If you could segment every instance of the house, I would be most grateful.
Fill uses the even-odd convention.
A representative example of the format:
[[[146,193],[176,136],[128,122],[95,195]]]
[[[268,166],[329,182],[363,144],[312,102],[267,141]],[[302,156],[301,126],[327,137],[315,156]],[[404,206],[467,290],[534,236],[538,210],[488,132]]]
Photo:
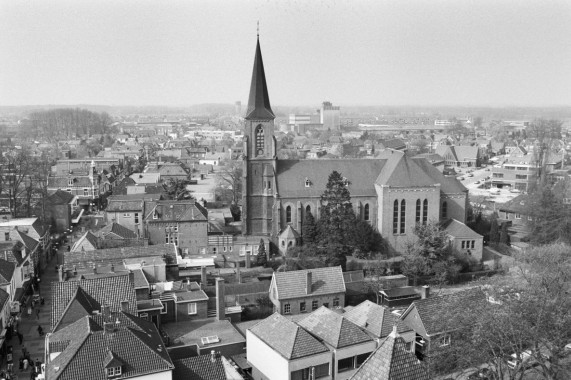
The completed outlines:
[[[18,241],[11,241],[0,242],[0,265],[2,265],[0,272],[1,276],[0,280],[2,289],[8,293],[11,301],[16,301],[23,305],[27,296],[28,290],[31,284],[31,279],[34,273],[33,264],[31,260],[31,256],[22,243]]]
[[[376,341],[378,346],[393,331],[393,327],[397,325],[397,331],[402,338],[406,343],[407,350],[410,351],[415,338],[415,332],[387,308],[367,300],[345,312],[343,316],[358,326]]]
[[[410,352],[406,342],[397,331],[397,326],[393,326],[393,331],[381,342],[379,346],[365,361],[353,375],[349,380],[430,380],[429,373],[427,366],[420,362],[418,360],[414,354]]]
[[[464,324],[467,319],[459,317],[465,315],[466,311],[473,310],[477,310],[479,302],[487,302],[485,295],[480,288],[472,288],[445,295],[427,298],[415,301],[405,310],[401,316],[401,320],[413,329],[415,333],[415,344],[414,351],[417,357],[422,360],[426,357],[435,356],[443,352],[453,339],[455,331],[465,328],[470,328]]]
[[[144,222],[145,235],[149,240],[149,244],[155,244],[172,243],[182,250],[184,255],[197,255],[206,250],[208,243],[208,222],[207,211],[203,206],[191,199],[192,200],[170,201],[164,201],[148,202],[145,207]]]
[[[202,380],[213,379],[220,380],[243,380],[242,376],[224,356],[213,350],[210,354],[173,360],[175,368],[173,374],[173,380],[186,380],[191,379]]]
[[[9,221],[0,223],[0,241],[17,241],[21,242],[26,252],[27,257],[29,254],[30,276],[39,275],[40,268],[44,268],[48,260],[47,255],[51,248],[51,241],[49,238],[49,231],[42,223],[39,218],[23,218],[19,219],[13,219]]]
[[[134,286],[133,274],[125,273],[123,274],[113,274],[102,277],[61,282],[52,282],[51,287],[52,300],[51,321],[51,332],[56,332],[74,323],[82,317],[104,313],[106,307],[111,312],[123,311],[137,316],[137,303]]]
[[[333,379],[332,374],[333,358],[330,351],[324,344],[314,337],[300,326],[278,313],[274,313],[247,330],[246,334],[247,346],[247,360],[252,366],[252,378],[256,380],[275,380],[308,379],[311,373],[317,378],[329,380]]]
[[[123,378],[144,380],[149,379],[160,379],[171,380],[174,366],[157,329],[152,323],[141,319],[123,311],[111,311],[110,307],[106,307],[97,315],[85,315],[74,322],[46,336],[46,378],[56,380],[74,380],[78,379],[93,380]]]
[[[78,197],[66,191],[58,190],[56,192],[50,195],[38,204],[38,213],[41,214],[44,210],[46,219],[52,227],[54,232],[60,233],[70,228],[72,221],[72,216],[77,208],[78,206]]]
[[[209,298],[196,282],[180,281],[176,281],[171,283],[156,284],[155,288],[163,307],[161,311],[161,321],[164,322],[172,321],[177,322],[181,321],[207,318],[208,305],[207,304]]]
[[[376,341],[363,331],[355,324],[341,314],[340,314],[323,306],[298,321],[297,324],[325,345],[331,353],[333,366],[331,372],[333,379],[348,379],[373,351],[376,347]]]
[[[435,153],[443,157],[446,165],[456,167],[480,167],[480,151],[477,145],[472,146],[452,145],[441,145],[436,148]]]
[[[135,173],[130,176],[130,178],[134,180],[136,184],[156,184],[160,182],[161,178],[161,177],[160,173]]]
[[[317,310],[321,306],[336,308],[342,308],[345,304],[345,294],[346,290],[341,266],[284,272],[274,272],[269,291],[269,297],[274,306],[274,311],[284,315],[306,313]]]
[[[133,231],[139,236],[144,236],[144,231],[143,216],[145,212],[145,201],[152,201],[160,199],[160,196],[152,194],[131,194],[127,195],[113,195],[108,198],[108,204],[105,213],[106,224],[117,223]]]
[[[163,182],[167,182],[170,180],[187,180],[189,177],[189,173],[178,163],[159,163],[153,167],[151,167],[144,173],[156,173],[160,174],[160,178]]]
[[[483,236],[477,233],[463,223],[454,219],[450,219],[442,223],[441,227],[448,234],[449,242],[453,251],[457,253],[462,254],[467,257],[472,258],[480,262],[482,261],[483,249]]]

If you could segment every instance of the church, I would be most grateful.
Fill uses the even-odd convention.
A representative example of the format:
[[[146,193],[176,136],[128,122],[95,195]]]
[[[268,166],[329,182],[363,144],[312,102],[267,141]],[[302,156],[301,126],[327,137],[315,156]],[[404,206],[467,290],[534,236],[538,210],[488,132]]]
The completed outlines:
[[[455,178],[445,176],[424,158],[410,157],[399,151],[387,150],[382,157],[371,159],[328,159],[282,160],[277,158],[276,143],[274,136],[274,115],[270,103],[260,45],[258,36],[248,104],[245,119],[245,132],[243,164],[242,234],[246,236],[261,236],[276,243],[282,253],[295,244],[302,231],[302,225],[307,212],[311,212],[317,221],[320,216],[320,198],[326,186],[330,173],[336,170],[346,179],[356,217],[367,221],[377,228],[388,245],[395,251],[402,252],[407,241],[413,238],[413,228],[418,223],[454,220],[471,231],[465,224],[468,196],[468,190]]]

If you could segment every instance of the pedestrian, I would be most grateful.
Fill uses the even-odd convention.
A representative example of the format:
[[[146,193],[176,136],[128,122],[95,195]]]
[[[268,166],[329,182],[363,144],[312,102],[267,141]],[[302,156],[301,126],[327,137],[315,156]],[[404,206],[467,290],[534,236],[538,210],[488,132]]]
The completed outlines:
[[[25,357],[24,356],[23,363],[23,370],[26,371],[27,371],[29,363],[29,360]]]
[[[19,359],[19,370],[22,371],[23,369],[23,359],[21,356]]]
[[[27,355],[27,350],[25,345],[22,345],[21,349],[22,353],[22,354],[25,358]]]
[[[45,300],[42,296],[40,299],[40,302],[41,306],[44,306],[45,302]]]
[[[38,308],[37,307],[36,312],[37,319],[39,319],[40,309]]]
[[[43,336],[43,329],[40,324],[39,326],[38,324],[38,326],[37,330],[40,336]]]
[[[23,334],[22,334],[19,332],[17,333],[20,345],[22,345],[23,341]]]

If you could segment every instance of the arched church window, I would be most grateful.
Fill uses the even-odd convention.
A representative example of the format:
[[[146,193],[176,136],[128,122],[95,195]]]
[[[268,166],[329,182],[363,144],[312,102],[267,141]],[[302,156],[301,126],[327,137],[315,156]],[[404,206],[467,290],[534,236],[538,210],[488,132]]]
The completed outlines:
[[[400,233],[403,234],[405,233],[405,229],[406,211],[406,201],[404,200],[401,201],[400,220]]]
[[[425,225],[427,223],[428,213],[428,202],[426,198],[423,202],[423,224]]]
[[[256,128],[255,132],[256,150],[256,155],[263,155],[264,153],[264,131],[262,126],[258,125]]]
[[[447,217],[447,203],[445,200],[442,205],[442,219],[446,219]]]
[[[393,212],[393,234],[397,234],[398,232],[398,218],[399,214],[398,211],[398,207],[399,205],[398,200],[396,200],[394,201]]]
[[[370,217],[369,204],[365,204],[364,211],[364,220],[367,221],[368,221]]]
[[[311,206],[309,205],[307,205],[305,209],[306,213],[306,215],[310,213],[311,213]]]
[[[416,202],[416,216],[415,221],[417,224],[420,223],[421,219],[421,202],[419,198]]]
[[[286,223],[291,223],[292,219],[291,221],[291,206],[287,206],[286,209]]]

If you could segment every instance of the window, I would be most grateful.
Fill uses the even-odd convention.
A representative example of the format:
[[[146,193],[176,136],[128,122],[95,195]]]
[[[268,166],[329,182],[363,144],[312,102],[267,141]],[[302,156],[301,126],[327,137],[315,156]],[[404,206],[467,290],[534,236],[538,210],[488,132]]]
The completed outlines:
[[[404,234],[405,233],[405,229],[406,211],[406,201],[404,200],[401,201],[400,220],[400,234]]]
[[[300,302],[300,312],[305,312],[306,310],[306,303],[304,302]]]
[[[335,307],[339,307],[339,298],[334,298],[333,301],[333,306]]]
[[[466,242],[465,241],[461,241],[461,249],[465,249],[465,244]]]
[[[516,174],[516,179],[523,180],[527,180],[527,175],[524,175]]]
[[[471,243],[471,248],[474,249],[475,247],[475,240],[472,240]]]
[[[521,219],[521,214],[517,213],[515,215],[515,219]]]
[[[428,216],[428,201],[426,198],[423,202],[423,224],[426,225]]]
[[[287,206],[286,209],[286,223],[291,223],[292,220],[291,215],[291,206]]]
[[[153,219],[158,219],[158,214],[155,210],[153,213]]]
[[[193,315],[197,314],[197,304],[194,302],[188,304],[188,313],[189,315]]]
[[[329,374],[329,364],[327,363],[323,363],[325,364],[318,365],[313,367],[314,371],[314,378],[316,379],[328,376]]]
[[[70,193],[72,192],[72,190],[68,188],[68,189],[65,190]]]
[[[121,368],[120,366],[118,367],[111,367],[106,369],[108,378],[109,377],[116,376],[120,376],[121,374]]]
[[[493,173],[493,178],[503,178],[504,176],[504,174],[502,173]]]
[[[231,252],[233,251],[233,247],[231,245],[229,248],[230,253]]]
[[[255,132],[256,146],[256,155],[263,155],[264,153],[264,134],[263,127],[259,124],[256,128]]]
[[[369,204],[365,204],[364,211],[364,220],[367,221],[368,221],[370,216],[369,213],[370,213],[369,210]]]
[[[267,181],[267,189],[270,190],[272,189],[272,185],[271,181]]]
[[[420,223],[421,219],[421,202],[419,198],[416,202],[416,216],[415,221],[418,225]]]
[[[130,214],[129,213],[126,213],[122,216],[126,218],[130,217]]]
[[[284,304],[284,314],[291,314],[291,305],[289,304]]]
[[[167,314],[168,310],[167,304],[165,301],[163,304],[163,308],[162,308],[160,313],[163,314]]]
[[[227,251],[227,247],[225,245],[223,248],[223,252],[226,252]]]
[[[217,254],[217,247],[213,247],[213,254]]]
[[[412,352],[412,342],[407,342],[406,341],[405,346],[406,351],[411,352]]]
[[[312,213],[311,212],[311,206],[309,205],[307,205],[305,211],[306,209],[306,214]]]
[[[82,195],[86,196],[89,196],[89,189],[85,188],[83,190],[84,194]]]
[[[329,363],[325,363],[320,365],[309,367],[299,370],[291,372],[291,380],[310,380],[317,379],[329,376]]]
[[[440,346],[449,346],[451,341],[450,335],[446,335],[440,339]]]
[[[394,201],[393,212],[393,234],[397,234],[398,232],[398,200],[396,200]]]
[[[148,319],[148,313],[142,313],[138,316],[142,319],[146,319],[144,320]]]
[[[9,241],[10,239],[10,234],[9,232],[5,232],[5,241]]]
[[[442,205],[442,219],[446,219],[447,217],[447,203],[445,200]]]
[[[372,352],[368,352],[368,353],[361,354],[356,356],[356,367],[358,367],[369,357]]]
[[[327,308],[329,308],[329,303],[324,303],[321,305]]]
[[[337,365],[338,372],[341,372],[350,370],[354,368],[354,359],[353,357],[349,357],[344,359],[338,360]]]
[[[73,179],[70,178],[68,181],[68,186],[73,186]]]
[[[138,213],[134,213],[135,224],[138,224],[139,222],[139,215]]]
[[[318,302],[319,301],[315,300],[313,301],[312,302],[312,310],[316,310],[318,307]]]

